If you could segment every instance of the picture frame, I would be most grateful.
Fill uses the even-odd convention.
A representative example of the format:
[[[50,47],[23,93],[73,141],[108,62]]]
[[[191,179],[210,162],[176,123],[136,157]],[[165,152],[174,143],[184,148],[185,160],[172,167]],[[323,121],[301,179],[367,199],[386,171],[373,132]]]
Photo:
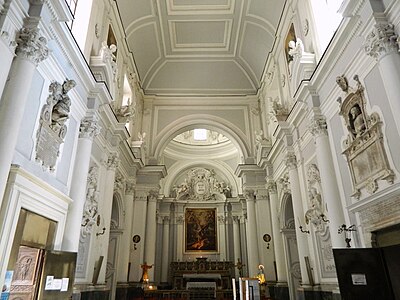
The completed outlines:
[[[185,213],[185,253],[203,252],[214,253],[218,252],[218,246],[217,225],[216,218],[217,216],[215,208],[186,208]]]

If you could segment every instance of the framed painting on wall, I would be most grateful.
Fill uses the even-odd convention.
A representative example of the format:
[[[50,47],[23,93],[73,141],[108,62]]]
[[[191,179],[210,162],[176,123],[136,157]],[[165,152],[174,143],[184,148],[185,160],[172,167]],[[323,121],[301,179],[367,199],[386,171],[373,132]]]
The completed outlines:
[[[187,208],[185,211],[185,252],[218,252],[216,217],[216,208]]]

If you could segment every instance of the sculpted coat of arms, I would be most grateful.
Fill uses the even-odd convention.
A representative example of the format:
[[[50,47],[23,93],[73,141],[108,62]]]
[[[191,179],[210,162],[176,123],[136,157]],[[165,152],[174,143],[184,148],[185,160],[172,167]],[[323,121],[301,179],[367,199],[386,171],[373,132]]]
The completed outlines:
[[[230,196],[230,187],[224,182],[217,180],[214,170],[211,170],[203,168],[196,168],[188,171],[186,177],[183,182],[179,185],[173,187],[174,194],[177,200],[195,200],[199,201],[220,200],[224,200]]]

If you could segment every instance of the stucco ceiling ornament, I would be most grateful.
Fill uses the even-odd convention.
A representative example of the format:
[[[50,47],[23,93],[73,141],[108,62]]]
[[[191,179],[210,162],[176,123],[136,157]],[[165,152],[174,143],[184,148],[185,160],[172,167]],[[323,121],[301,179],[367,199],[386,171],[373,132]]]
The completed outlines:
[[[222,201],[226,200],[226,198],[231,196],[231,189],[225,182],[217,180],[214,170],[210,170],[203,168],[195,168],[188,171],[183,183],[178,186],[174,186],[173,190],[176,196],[176,200],[183,200],[206,201]]]
[[[352,196],[358,199],[361,195],[361,190],[364,189],[370,194],[374,193],[379,189],[378,180],[385,180],[392,185],[394,178],[394,173],[390,167],[384,146],[384,135],[382,131],[382,122],[377,112],[367,113],[366,102],[364,94],[364,88],[356,74],[353,78],[356,82],[356,87],[350,87],[345,75],[337,76],[336,82],[344,93],[344,100],[340,97],[338,101],[340,105],[340,114],[343,118],[348,132],[347,137],[343,142],[344,151],[350,170],[353,186],[353,191]]]

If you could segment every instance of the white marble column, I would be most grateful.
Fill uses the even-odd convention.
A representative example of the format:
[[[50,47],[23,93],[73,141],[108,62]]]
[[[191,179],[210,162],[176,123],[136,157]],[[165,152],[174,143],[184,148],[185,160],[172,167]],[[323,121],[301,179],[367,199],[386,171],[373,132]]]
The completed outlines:
[[[131,180],[126,183],[125,194],[125,200],[124,198],[125,206],[125,219],[123,232],[121,238],[121,245],[118,258],[119,258],[118,266],[117,271],[117,281],[121,283],[128,281],[128,268],[129,264],[130,252],[132,241],[132,225],[133,213],[134,191],[134,184]]]
[[[382,22],[374,25],[372,32],[366,37],[366,41],[364,45],[364,48],[367,54],[377,60],[380,72],[385,89],[398,131],[400,134],[400,118],[398,118],[396,114],[400,113],[400,97],[399,99],[400,91],[400,59],[398,39],[396,43],[397,36],[394,30],[394,25],[386,22]]]
[[[282,233],[280,232],[279,211],[279,201],[277,191],[276,182],[269,180],[267,184],[267,188],[269,193],[272,229],[272,243],[274,248],[276,269],[277,283],[287,283],[287,275],[284,252],[283,239]]]
[[[135,191],[134,200],[133,218],[132,227],[132,236],[138,235],[140,238],[140,242],[136,243],[135,244],[131,253],[130,258],[131,265],[130,276],[129,281],[139,282],[142,272],[140,265],[144,263],[144,241],[146,224],[147,206],[147,191],[143,189],[137,187]]]
[[[157,203],[158,191],[150,191],[149,193],[147,207],[146,229],[145,242],[145,252],[144,259],[148,265],[154,265],[155,261],[156,241],[156,235],[157,217],[156,213],[157,207]],[[150,282],[154,282],[154,267],[148,270],[149,280]]]
[[[168,282],[169,261],[169,242],[170,222],[170,217],[168,216],[164,216],[163,219],[163,226],[162,247],[162,255],[163,253],[162,260],[162,266],[161,270],[162,270],[161,278],[161,282],[164,283]]]
[[[257,275],[258,271],[259,259],[258,243],[257,236],[258,238],[257,231],[257,225],[255,205],[255,196],[253,190],[246,190],[245,194],[246,198],[247,216],[247,224],[246,231],[247,235],[248,263],[249,276],[251,277]]]
[[[308,237],[306,233],[302,233],[299,227],[303,225],[299,221],[304,219],[304,212],[302,203],[302,199],[300,187],[299,177],[297,167],[297,163],[295,153],[289,152],[286,157],[285,163],[289,171],[289,177],[292,199],[293,209],[295,222],[296,232],[296,237],[298,249],[299,258],[300,262],[301,276],[302,285],[309,285],[310,283],[305,262],[305,257],[310,257],[309,253],[308,242]]]
[[[240,238],[240,231],[239,227],[240,223],[240,217],[238,216],[233,216],[233,233],[234,253],[234,260],[235,266],[238,262],[238,261],[242,262],[241,256],[241,252],[240,243],[241,243]],[[240,275],[237,267],[235,267],[235,277],[237,280]]]
[[[226,250],[227,252],[226,245],[226,220],[224,214],[224,213],[218,215],[218,219],[219,235],[219,249],[220,255],[219,259],[222,260],[226,260],[227,256]]]
[[[3,31],[0,36],[0,53],[2,70],[0,73],[0,98],[3,93],[6,82],[11,66],[14,56],[16,43],[11,41],[10,40],[10,33],[5,31]],[[1,10],[1,4],[0,6],[0,12]]]
[[[105,231],[103,235],[96,236],[99,241],[98,245],[100,245],[101,249],[101,255],[103,255],[105,260],[109,259],[108,258],[108,252],[109,248],[111,220],[113,204],[113,199],[115,187],[115,180],[116,168],[118,167],[119,161],[118,153],[111,153],[106,161],[103,162],[107,170],[105,179],[104,183],[109,183],[104,185],[103,196],[103,204],[101,208],[101,212],[103,219],[101,226],[106,227]],[[106,267],[107,261],[103,261],[103,265],[100,271],[99,278],[99,283],[104,283],[106,274]],[[116,250],[118,254],[118,249],[116,249]]]
[[[94,116],[88,116],[81,121],[79,137],[77,146],[70,192],[70,197],[73,201],[69,207],[63,238],[62,249],[65,251],[78,252],[80,235],[82,227],[82,219],[87,193],[87,180],[90,162],[93,139],[99,132],[99,128],[97,124],[97,118]]]
[[[329,229],[333,248],[345,248],[346,244],[342,236],[338,235],[338,230],[341,225],[347,223],[345,222],[344,211],[342,205],[334,168],[332,153],[329,143],[326,120],[320,115],[314,116],[312,131],[315,138],[317,160],[321,179],[322,192],[323,198],[327,206],[329,225]]]
[[[8,81],[4,89],[0,103],[0,155],[1,159],[0,166],[0,206],[1,206],[11,164],[20,129],[22,126],[22,120],[26,104],[28,99],[33,77],[38,64],[49,56],[45,38],[40,36],[37,26],[39,22],[39,18],[26,18],[25,25],[20,31],[17,40],[18,45],[15,50],[16,56],[13,61],[11,67],[8,77]],[[39,101],[39,99],[32,99],[32,101]]]

